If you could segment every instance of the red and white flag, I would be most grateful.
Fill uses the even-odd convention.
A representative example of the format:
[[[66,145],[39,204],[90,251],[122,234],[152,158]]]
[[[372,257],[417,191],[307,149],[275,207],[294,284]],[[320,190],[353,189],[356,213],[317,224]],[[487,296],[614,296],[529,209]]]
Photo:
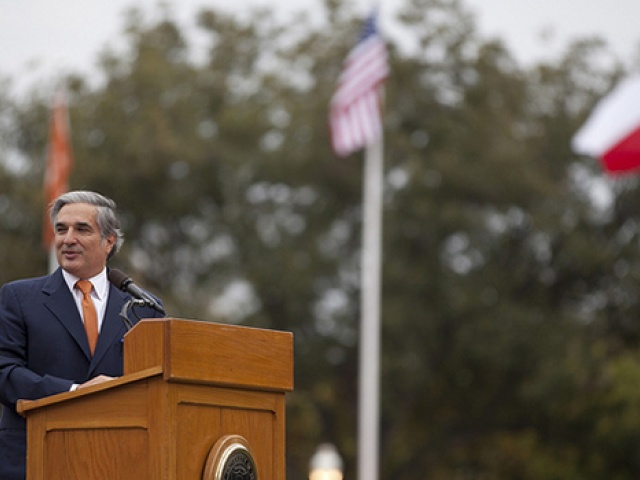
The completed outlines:
[[[44,197],[43,239],[43,245],[46,250],[50,250],[53,240],[53,230],[48,213],[49,205],[60,195],[67,192],[69,187],[69,177],[73,164],[66,96],[63,92],[57,92],[54,98],[52,110],[46,159],[46,164],[43,189]]]
[[[576,153],[593,156],[600,159],[605,170],[612,173],[622,173],[640,169],[640,75],[634,75],[623,80],[606,96],[598,103],[584,125],[578,131],[572,139],[572,147]]]
[[[370,144],[382,134],[381,101],[381,87],[389,72],[388,56],[385,44],[376,27],[376,16],[374,12],[367,20],[360,38],[345,60],[336,91],[331,101],[330,112],[330,121],[332,145],[336,155],[345,156]]]

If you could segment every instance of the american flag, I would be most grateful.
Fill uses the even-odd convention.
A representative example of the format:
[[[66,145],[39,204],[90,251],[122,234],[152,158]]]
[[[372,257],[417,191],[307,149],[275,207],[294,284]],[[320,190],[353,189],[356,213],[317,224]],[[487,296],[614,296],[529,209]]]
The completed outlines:
[[[387,50],[384,41],[377,31],[375,12],[367,20],[358,42],[345,59],[343,69],[339,78],[337,89],[331,101],[330,114],[330,123],[333,149],[337,155],[345,156],[370,144],[382,134],[382,121],[380,109],[382,83],[388,75],[389,71]]]

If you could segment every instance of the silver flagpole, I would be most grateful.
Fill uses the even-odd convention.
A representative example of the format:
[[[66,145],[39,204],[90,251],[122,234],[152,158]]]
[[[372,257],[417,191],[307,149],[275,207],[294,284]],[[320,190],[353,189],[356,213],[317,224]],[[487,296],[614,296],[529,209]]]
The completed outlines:
[[[382,220],[383,176],[383,139],[381,134],[378,140],[367,146],[365,155],[363,209],[363,235],[361,277],[361,320],[359,368],[358,452],[358,480],[377,480],[379,464],[380,359],[380,315]]]

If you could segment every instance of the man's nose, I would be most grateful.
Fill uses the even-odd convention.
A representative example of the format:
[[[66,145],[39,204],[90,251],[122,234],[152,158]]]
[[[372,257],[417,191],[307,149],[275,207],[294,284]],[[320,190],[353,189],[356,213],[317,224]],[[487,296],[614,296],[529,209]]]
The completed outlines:
[[[76,234],[74,230],[70,228],[64,233],[63,238],[63,243],[67,244],[76,242]]]

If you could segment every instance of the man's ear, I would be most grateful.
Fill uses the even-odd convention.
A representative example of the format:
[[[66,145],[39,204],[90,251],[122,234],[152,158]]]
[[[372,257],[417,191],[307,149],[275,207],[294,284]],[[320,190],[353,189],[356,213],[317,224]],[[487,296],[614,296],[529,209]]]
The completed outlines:
[[[107,248],[107,254],[110,254],[115,246],[116,239],[116,235],[109,235],[104,239],[105,243],[105,247]]]

